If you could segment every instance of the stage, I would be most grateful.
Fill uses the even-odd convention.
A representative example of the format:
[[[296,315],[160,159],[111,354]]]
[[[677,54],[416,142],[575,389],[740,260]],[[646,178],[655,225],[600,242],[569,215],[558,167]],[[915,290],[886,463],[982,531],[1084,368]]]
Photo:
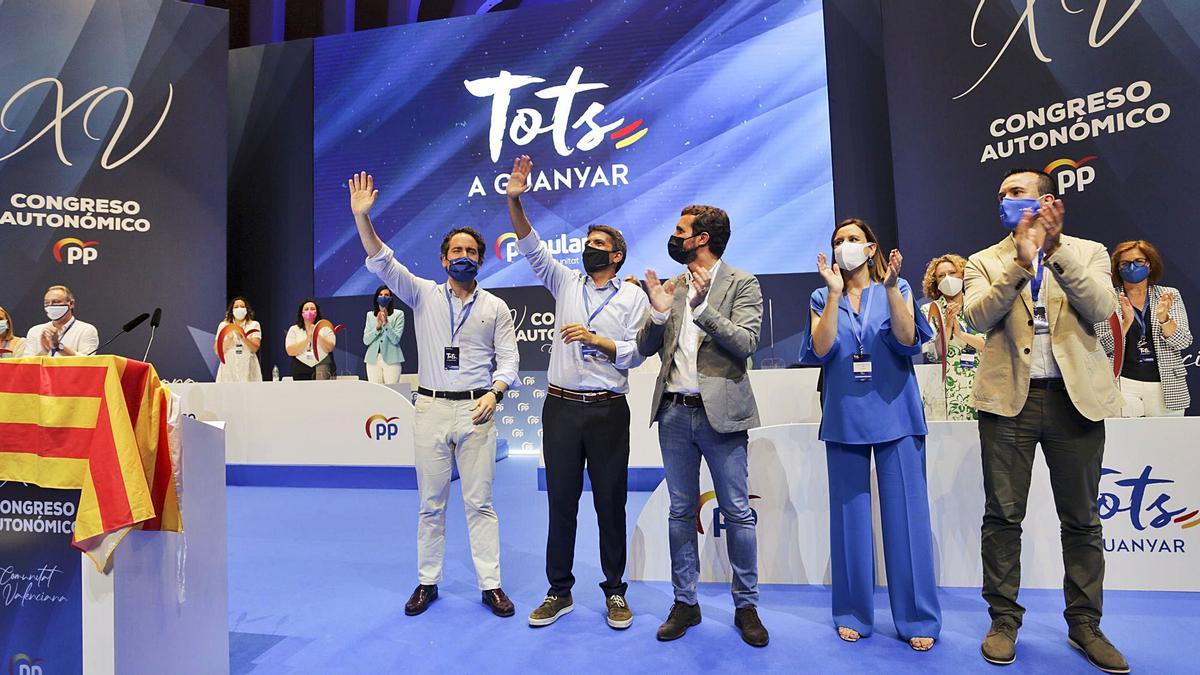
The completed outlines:
[[[733,608],[726,583],[703,584],[700,593],[704,621],[676,643],[658,643],[653,635],[672,603],[668,582],[631,582],[627,597],[636,615],[632,628],[618,633],[605,625],[594,517],[586,493],[581,507],[576,562],[575,611],[548,628],[530,629],[524,618],[544,594],[545,493],[537,490],[535,458],[513,457],[498,463],[494,500],[501,520],[503,585],[518,608],[515,618],[497,619],[480,604],[469,557],[460,488],[455,482],[448,512],[446,578],[439,587],[440,599],[421,617],[405,617],[402,606],[415,585],[415,535],[417,499],[416,491],[229,487],[230,673],[405,672],[409,673],[570,671],[577,672],[864,672],[885,663],[891,672],[995,672],[978,655],[978,645],[990,622],[977,588],[942,589],[944,627],[940,642],[931,653],[919,654],[895,637],[884,588],[876,592],[876,635],[853,645],[837,639],[830,619],[828,586],[763,585],[759,613],[771,633],[771,645],[759,650],[744,644],[733,627]],[[1200,631],[1200,593],[1108,591],[1103,628],[1138,672],[1173,673],[1189,671],[1195,663],[1184,637]],[[1097,673],[1067,642],[1060,590],[1025,590],[1020,597],[1028,609],[1012,673]],[[631,493],[627,508],[629,532],[650,493]]]

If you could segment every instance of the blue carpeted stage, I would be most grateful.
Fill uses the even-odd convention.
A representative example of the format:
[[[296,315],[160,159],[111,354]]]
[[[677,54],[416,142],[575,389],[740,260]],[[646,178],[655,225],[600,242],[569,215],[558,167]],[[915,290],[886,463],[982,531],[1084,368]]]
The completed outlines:
[[[705,620],[680,641],[659,644],[653,634],[672,603],[669,583],[631,583],[627,598],[637,614],[633,628],[617,633],[605,625],[594,516],[584,494],[576,561],[576,610],[548,628],[530,629],[523,618],[544,595],[545,493],[537,490],[536,459],[510,458],[498,464],[494,501],[501,519],[504,587],[517,605],[517,617],[496,619],[480,603],[467,546],[460,488],[455,482],[448,516],[446,578],[440,587],[441,597],[423,616],[405,617],[402,606],[415,584],[415,532],[417,500],[416,491],[229,487],[230,623],[231,673],[317,673],[598,672],[677,673],[782,672],[844,673],[889,670],[893,673],[994,671],[978,655],[978,644],[990,621],[976,588],[942,589],[945,630],[932,653],[918,654],[894,637],[884,589],[877,594],[877,633],[856,645],[838,641],[829,619],[829,589],[818,586],[764,586],[759,610],[773,640],[765,650],[745,646],[732,626],[732,604],[725,584],[705,584],[700,593]],[[1196,672],[1186,637],[1200,631],[1200,594],[1108,592],[1103,626],[1137,671],[1152,673]],[[1011,673],[1097,673],[1067,644],[1060,591],[1024,591],[1021,598],[1029,609]],[[628,508],[630,528],[649,493],[631,493]]]

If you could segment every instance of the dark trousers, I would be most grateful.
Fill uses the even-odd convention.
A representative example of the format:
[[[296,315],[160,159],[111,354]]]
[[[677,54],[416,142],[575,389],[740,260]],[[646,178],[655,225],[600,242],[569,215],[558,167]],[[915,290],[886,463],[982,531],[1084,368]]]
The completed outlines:
[[[579,503],[583,490],[583,475],[586,465],[598,522],[601,566],[605,579],[600,585],[606,595],[625,595],[627,586],[622,580],[626,564],[626,505],[628,476],[630,411],[625,397],[597,403],[582,403],[547,395],[543,410],[543,451],[549,507],[549,522],[546,555],[546,572],[550,587],[549,594],[563,596],[571,592],[575,579],[572,573]]]
[[[1065,390],[1031,389],[1024,407],[1016,417],[1004,417],[980,411],[979,419],[985,498],[981,545],[983,573],[983,595],[992,618],[1009,617],[1020,625],[1025,610],[1017,601],[1020,583],[1021,524],[1025,514],[1036,445],[1040,443],[1047,465],[1060,526],[1064,569],[1065,618],[1069,624],[1101,620],[1104,564],[1101,523],[1097,505],[1105,435],[1104,423],[1088,420],[1077,411]]]

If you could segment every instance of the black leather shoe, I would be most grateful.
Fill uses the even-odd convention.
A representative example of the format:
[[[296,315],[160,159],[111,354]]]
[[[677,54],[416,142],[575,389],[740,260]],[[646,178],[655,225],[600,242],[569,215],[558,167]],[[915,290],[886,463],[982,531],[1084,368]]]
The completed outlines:
[[[744,641],[752,646],[763,647],[767,645],[769,640],[769,634],[759,618],[755,607],[736,608],[735,615],[735,625],[739,630]]]
[[[505,617],[509,617],[513,616],[515,612],[515,608],[512,602],[506,595],[502,589],[498,588],[482,592],[482,602],[491,609],[496,616]]]
[[[438,596],[438,590],[436,585],[419,585],[413,592],[405,606],[405,614],[409,616],[415,616],[423,613]]]
[[[698,605],[690,605],[676,601],[671,608],[668,618],[659,628],[657,632],[657,640],[662,641],[669,641],[677,639],[683,636],[689,627],[697,625],[701,622],[701,613]]]

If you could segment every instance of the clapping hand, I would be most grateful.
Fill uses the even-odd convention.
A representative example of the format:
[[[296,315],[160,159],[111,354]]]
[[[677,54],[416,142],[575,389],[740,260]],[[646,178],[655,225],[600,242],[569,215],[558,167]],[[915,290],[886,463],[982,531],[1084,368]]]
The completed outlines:
[[[1122,329],[1123,333],[1127,333],[1131,327],[1134,321],[1134,311],[1131,302],[1123,291],[1120,294],[1120,305]]]
[[[1170,292],[1164,292],[1159,299],[1156,308],[1156,314],[1159,324],[1166,323],[1170,320],[1169,311],[1173,303],[1174,297],[1174,293]]]
[[[817,258],[817,263],[818,271],[828,288],[829,294],[840,294],[844,289],[844,280],[840,272],[839,267],[836,262],[830,267],[827,259],[824,253],[818,253]]]
[[[711,277],[709,271],[697,265],[695,270],[691,273],[691,284],[696,292],[690,301],[691,308],[695,308],[705,301],[709,289],[711,285]]]
[[[1041,219],[1035,217],[1031,209],[1026,209],[1022,218],[1015,229],[1014,239],[1017,251],[1017,260],[1020,265],[1028,269],[1032,269],[1038,251],[1042,250],[1047,238],[1047,234]]]
[[[893,288],[897,285],[902,264],[902,256],[897,249],[892,249],[889,256],[886,276],[883,283],[886,288]]]
[[[653,270],[647,270],[645,274],[645,287],[651,304],[654,309],[661,313],[666,313],[670,310],[674,301],[675,285],[675,281],[669,281],[665,284],[661,283],[656,274]]]

